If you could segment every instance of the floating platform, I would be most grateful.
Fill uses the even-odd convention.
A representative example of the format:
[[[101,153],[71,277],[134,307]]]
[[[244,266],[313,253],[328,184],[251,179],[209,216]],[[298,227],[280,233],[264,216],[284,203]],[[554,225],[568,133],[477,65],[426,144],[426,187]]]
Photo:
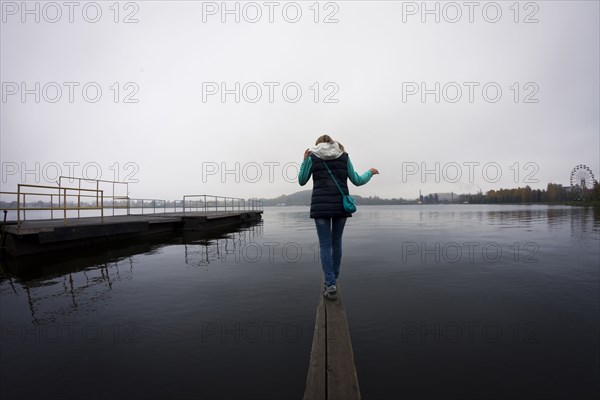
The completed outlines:
[[[262,209],[253,211],[211,212],[198,212],[158,213],[154,214],[72,218],[64,219],[22,221],[20,225],[15,222],[8,222],[4,227],[5,235],[2,239],[4,248],[9,255],[16,256],[39,254],[76,247],[86,246],[113,241],[120,241],[143,236],[167,232],[188,231],[206,232],[224,230],[246,222],[257,221],[262,218]]]
[[[338,296],[336,301],[327,300],[322,296],[317,311],[309,368],[303,400],[357,400],[361,398],[346,314],[342,303],[341,294],[338,286]]]

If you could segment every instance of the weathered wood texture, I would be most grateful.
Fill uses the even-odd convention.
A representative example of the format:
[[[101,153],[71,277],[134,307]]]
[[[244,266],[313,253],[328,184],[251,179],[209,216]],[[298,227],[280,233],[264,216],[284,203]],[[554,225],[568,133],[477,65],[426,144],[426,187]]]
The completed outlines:
[[[308,374],[304,398],[306,400],[325,400],[327,397],[326,374],[326,354],[326,310],[323,304],[324,299],[321,296],[321,301],[317,309],[315,328],[312,345]]]
[[[357,400],[361,398],[346,314],[338,287],[338,299],[333,301],[322,298],[317,310],[316,320],[306,387],[304,395],[304,400]]]

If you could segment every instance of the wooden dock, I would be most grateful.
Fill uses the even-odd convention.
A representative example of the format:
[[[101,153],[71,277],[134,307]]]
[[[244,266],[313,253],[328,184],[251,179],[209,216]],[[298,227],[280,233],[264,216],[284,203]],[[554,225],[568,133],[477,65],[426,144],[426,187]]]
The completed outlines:
[[[317,311],[309,368],[304,396],[304,400],[357,400],[361,398],[346,314],[342,301],[340,292],[338,287],[338,297],[336,301],[327,300],[322,296]]]
[[[119,241],[151,234],[182,231],[191,231],[204,232],[224,230],[244,222],[259,221],[262,217],[262,211],[252,211],[154,213],[156,214],[74,218],[62,219],[32,220],[22,221],[20,225],[13,223],[8,223],[4,228],[6,237],[2,239],[6,252],[13,256],[29,255],[61,250],[68,248],[86,246],[113,241]]]

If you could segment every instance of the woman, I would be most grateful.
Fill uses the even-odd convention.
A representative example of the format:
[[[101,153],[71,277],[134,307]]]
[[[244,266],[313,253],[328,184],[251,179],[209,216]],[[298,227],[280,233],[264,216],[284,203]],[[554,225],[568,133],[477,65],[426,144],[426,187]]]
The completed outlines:
[[[299,172],[299,185],[304,186],[312,175],[313,179],[313,188],[311,201],[310,216],[315,222],[320,245],[320,254],[325,280],[324,296],[328,299],[335,300],[337,296],[336,280],[339,276],[342,253],[342,236],[347,217],[352,216],[343,209],[342,196],[327,167],[332,173],[345,194],[348,194],[347,178],[356,186],[365,185],[374,174],[379,174],[378,169],[372,168],[360,176],[356,173],[348,155],[341,144],[335,141],[329,135],[323,135],[318,138],[314,146],[304,152],[304,159]]]

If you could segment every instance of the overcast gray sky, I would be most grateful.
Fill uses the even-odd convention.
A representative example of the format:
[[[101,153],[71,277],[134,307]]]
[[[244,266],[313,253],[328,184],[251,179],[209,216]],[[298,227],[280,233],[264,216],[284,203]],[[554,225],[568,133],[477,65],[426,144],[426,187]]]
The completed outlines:
[[[367,185],[350,191],[356,194],[416,198],[419,191],[460,193],[519,186],[545,188],[548,182],[568,184],[571,169],[584,163],[600,176],[599,77],[599,2],[590,1],[478,2],[426,2],[385,2],[226,2],[193,2],[111,2],[39,3],[2,2],[1,49],[1,134],[2,190],[13,190],[18,182],[49,184],[57,174],[57,165],[63,174],[135,181],[129,188],[131,197],[175,199],[187,194],[212,194],[245,197],[272,197],[301,190],[295,178],[304,151],[324,132],[343,143],[359,173],[375,166],[381,172]]]

